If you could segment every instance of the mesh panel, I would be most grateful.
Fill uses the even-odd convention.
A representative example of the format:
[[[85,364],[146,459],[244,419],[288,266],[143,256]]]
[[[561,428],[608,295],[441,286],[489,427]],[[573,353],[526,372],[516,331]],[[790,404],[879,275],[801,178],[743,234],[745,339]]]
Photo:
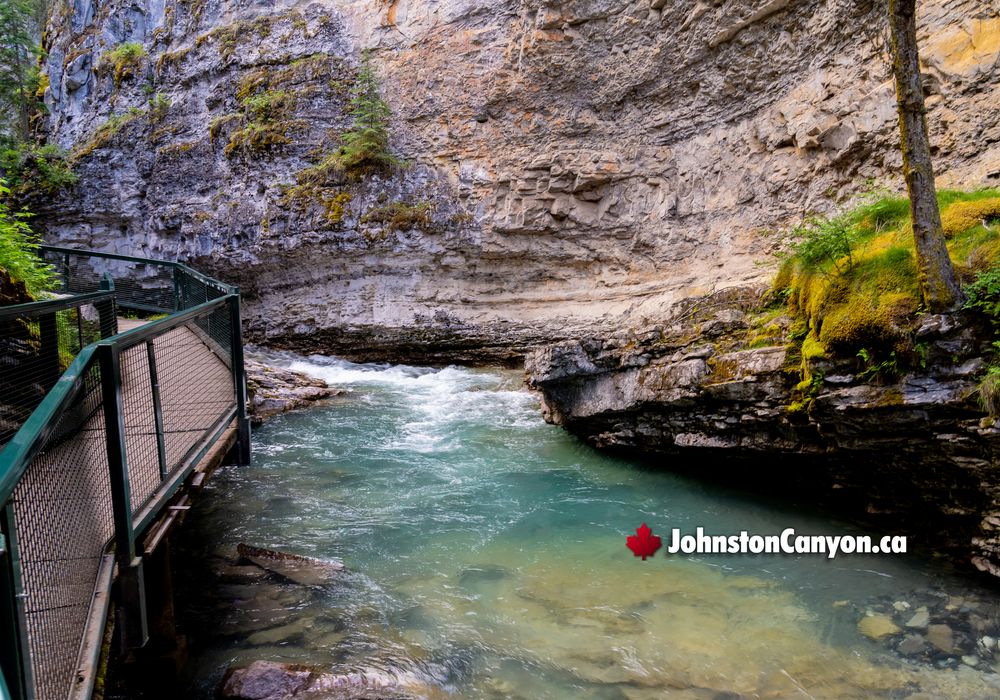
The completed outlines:
[[[143,342],[122,351],[120,355],[125,432],[126,454],[129,478],[131,504],[134,513],[151,496],[160,483],[159,453],[147,343]]]
[[[178,308],[182,310],[192,308],[203,303],[225,296],[226,292],[216,285],[208,284],[200,278],[183,269],[178,269],[175,274],[176,288],[178,300]]]
[[[97,290],[102,276],[108,274],[114,281],[119,303],[123,307],[147,311],[168,313],[177,310],[184,310],[226,295],[228,291],[224,286],[183,268],[155,262],[143,262],[118,259],[84,251],[70,253],[58,252],[43,249],[43,258],[52,264],[61,277],[64,292],[77,293]]]
[[[224,307],[152,339],[152,348],[160,399],[167,476],[183,463],[188,454],[208,437],[207,433],[236,405],[230,355],[231,335],[228,309]],[[129,479],[133,512],[144,506],[159,486],[161,481],[154,399],[147,342],[142,342],[121,352],[122,384]]]
[[[0,447],[7,443],[31,414],[82,348],[103,337],[109,337],[116,332],[113,309],[108,308],[102,318],[94,304],[85,304],[64,311],[27,314],[0,318]]]
[[[121,307],[157,312],[172,312],[174,308],[173,268],[156,263],[143,263],[104,257],[83,252],[68,254],[43,251],[43,257],[54,266],[62,281],[62,291],[69,293],[80,293],[98,290],[103,275],[108,274],[114,280],[118,303]]]
[[[62,415],[54,432],[17,485],[12,496],[19,549],[30,657],[37,699],[65,699],[74,681],[76,663],[103,550],[113,532],[111,499],[103,415],[100,405],[99,370],[95,367],[88,373],[69,410]]]
[[[224,307],[205,318],[178,328],[154,340],[160,384],[165,433],[167,470],[172,471],[180,466],[188,452],[202,441],[207,431],[216,426],[221,418],[236,405],[233,379],[229,369],[230,359],[227,348],[203,329],[202,323],[217,331],[225,324],[228,344],[228,313]]]
[[[20,555],[28,644],[36,698],[64,700],[72,685],[102,553],[115,534],[99,367],[90,367],[36,458],[29,464],[11,496]],[[133,516],[150,502],[165,475],[173,476],[236,406],[231,356],[233,337],[229,305],[223,305],[147,341],[113,340],[119,348],[125,450]],[[38,312],[33,316],[0,316],[0,448],[35,409],[75,355],[92,341],[118,333],[114,301],[56,312]],[[105,273],[113,277],[118,305],[140,310],[171,312],[190,308],[227,295],[228,288],[177,266],[112,259],[98,254],[44,252],[60,274],[64,293],[96,292]],[[161,405],[162,433],[157,422],[157,397]],[[122,325],[133,328],[145,322],[131,319]]]

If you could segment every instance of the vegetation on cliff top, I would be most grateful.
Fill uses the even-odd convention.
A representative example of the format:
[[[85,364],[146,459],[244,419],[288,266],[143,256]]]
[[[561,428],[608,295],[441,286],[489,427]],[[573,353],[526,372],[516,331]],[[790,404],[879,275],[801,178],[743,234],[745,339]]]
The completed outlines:
[[[38,18],[43,15],[42,0],[4,0],[0,5],[0,139],[8,145],[29,140],[32,116],[41,109],[39,90],[42,81],[38,63],[41,53],[36,38],[41,23]]]
[[[78,182],[79,178],[72,170],[68,160],[68,154],[56,145],[50,144],[40,146],[29,141],[12,145],[0,151],[0,168],[5,174],[10,193],[18,201],[30,200],[32,193],[51,195]]]
[[[881,192],[865,195],[857,206],[831,217],[815,217],[792,231],[793,243],[773,283],[774,293],[785,300],[793,321],[792,336],[801,341],[803,391],[812,383],[811,362],[826,355],[860,358],[871,376],[887,374],[921,361],[913,340],[917,311],[924,310],[915,256],[908,199]],[[937,193],[949,255],[960,281],[967,284],[973,307],[985,312],[987,303],[994,315],[1000,307],[1000,190],[987,189],[970,192],[946,190]],[[987,288],[997,295],[995,301],[981,301]],[[986,278],[996,282],[995,287],[987,285]]]
[[[45,113],[43,98],[48,84],[47,77],[41,70],[43,54],[36,39],[46,16],[47,4],[44,0],[6,0],[0,4],[0,171],[6,182],[5,198],[18,205],[29,202],[37,195],[50,195],[63,188],[73,185],[77,180],[69,167],[65,153],[55,146],[45,145],[34,134],[37,119]]]

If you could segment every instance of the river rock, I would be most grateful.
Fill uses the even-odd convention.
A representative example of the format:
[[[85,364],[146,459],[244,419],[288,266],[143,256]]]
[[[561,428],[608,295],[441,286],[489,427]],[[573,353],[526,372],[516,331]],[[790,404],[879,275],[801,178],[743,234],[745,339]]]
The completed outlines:
[[[340,673],[322,672],[304,665],[266,661],[255,661],[247,667],[228,670],[219,689],[218,697],[228,700],[286,700],[293,698],[316,700],[415,700],[435,691],[416,675],[408,671],[367,669]]]
[[[245,565],[238,565],[225,563],[213,567],[212,571],[215,576],[225,583],[235,583],[240,584],[253,583],[262,580],[268,576],[268,572],[257,566]]]
[[[326,560],[288,553],[276,550],[266,549],[240,543],[237,548],[239,555],[247,561],[299,584],[311,586],[328,584],[334,580],[338,572],[342,571],[344,567],[340,561]]]
[[[267,661],[256,661],[245,668],[227,670],[219,692],[219,697],[231,700],[274,700],[294,695],[307,686],[312,675],[311,670],[305,666]]]
[[[870,638],[877,640],[883,637],[893,635],[898,633],[901,629],[889,618],[882,615],[870,615],[862,618],[858,624],[858,628],[861,633]]]
[[[278,414],[304,407],[321,400],[335,396],[341,393],[338,389],[331,387],[324,381],[306,374],[264,363],[253,358],[247,357],[245,363],[247,374],[247,383],[252,419],[256,425]]]
[[[301,618],[291,623],[257,632],[249,636],[247,640],[249,643],[256,646],[286,643],[301,637],[302,635],[313,627],[313,621],[308,618]]]
[[[917,610],[913,616],[905,623],[906,627],[913,628],[926,628],[930,619],[928,611],[924,608],[922,608]]]
[[[897,651],[904,656],[912,656],[920,653],[926,649],[927,645],[925,640],[922,636],[915,634],[910,634],[903,639],[897,647]]]
[[[927,639],[933,646],[946,653],[953,653],[954,649],[954,638],[952,629],[947,624],[934,624],[927,627]]]

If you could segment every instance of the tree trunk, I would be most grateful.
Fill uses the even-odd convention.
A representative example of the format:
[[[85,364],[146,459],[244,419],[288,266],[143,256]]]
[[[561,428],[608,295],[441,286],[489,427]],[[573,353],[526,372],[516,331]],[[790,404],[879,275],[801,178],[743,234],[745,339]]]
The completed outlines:
[[[889,16],[904,174],[908,190],[921,291],[926,308],[937,313],[955,307],[962,299],[962,292],[949,257],[937,202],[920,71],[916,33],[915,0],[889,0]]]

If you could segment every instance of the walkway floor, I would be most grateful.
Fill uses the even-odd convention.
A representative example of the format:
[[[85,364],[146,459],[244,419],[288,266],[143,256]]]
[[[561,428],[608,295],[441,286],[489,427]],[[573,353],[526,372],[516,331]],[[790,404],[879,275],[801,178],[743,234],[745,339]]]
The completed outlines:
[[[103,553],[113,534],[111,495],[100,385],[95,374],[85,382],[74,405],[66,411],[42,452],[30,466],[14,492],[13,499],[36,698],[65,700],[75,680],[78,659]],[[173,329],[153,340],[164,427],[165,464],[160,461],[150,370],[150,348],[145,341],[121,351],[126,454],[133,512],[138,512],[160,486],[164,472],[169,475],[202,447],[225,416],[235,407],[235,393],[227,352],[195,323]],[[139,319],[119,319],[119,333],[145,324]]]

